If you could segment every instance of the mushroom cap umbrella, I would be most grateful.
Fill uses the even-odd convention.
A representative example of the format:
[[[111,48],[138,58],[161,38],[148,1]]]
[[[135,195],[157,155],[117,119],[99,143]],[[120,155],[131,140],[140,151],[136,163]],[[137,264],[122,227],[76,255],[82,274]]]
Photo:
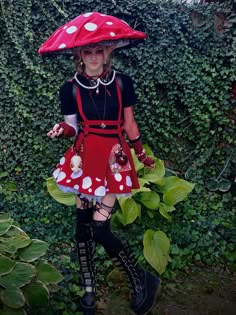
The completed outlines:
[[[111,45],[115,48],[123,47],[135,42],[143,41],[147,37],[145,33],[140,31],[137,31],[132,28],[124,21],[113,16],[104,14],[97,12],[91,12],[80,15],[57,29],[41,46],[38,51],[39,54],[73,54],[80,47],[93,44],[101,44],[109,46]]]

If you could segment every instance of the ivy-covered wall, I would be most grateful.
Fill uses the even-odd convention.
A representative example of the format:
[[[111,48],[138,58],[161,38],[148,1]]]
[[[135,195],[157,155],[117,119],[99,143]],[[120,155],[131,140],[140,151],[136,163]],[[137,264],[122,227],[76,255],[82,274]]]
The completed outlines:
[[[200,183],[207,182],[208,178],[217,178],[222,172],[222,177],[233,181],[235,174],[233,167],[236,152],[232,150],[235,143],[235,100],[232,96],[232,85],[235,80],[236,51],[235,44],[235,15],[233,11],[233,1],[225,1],[224,4],[188,5],[181,4],[177,1],[136,0],[103,1],[97,0],[64,1],[54,0],[45,1],[23,0],[1,0],[0,37],[1,46],[0,53],[0,112],[1,122],[0,145],[0,172],[8,172],[8,176],[1,180],[12,180],[12,189],[37,189],[43,187],[44,179],[50,175],[59,158],[68,146],[68,140],[57,139],[51,140],[45,135],[53,124],[62,119],[59,108],[58,93],[60,85],[75,74],[72,59],[65,57],[57,57],[43,58],[37,54],[37,50],[54,30],[79,14],[90,11],[97,11],[117,16],[128,22],[131,26],[148,34],[148,38],[145,43],[132,48],[117,51],[114,56],[115,68],[124,71],[133,77],[139,102],[134,111],[144,139],[153,149],[161,159],[165,160],[166,165],[181,174],[187,172],[188,178]],[[223,26],[216,31],[216,22],[219,15],[223,16]]]

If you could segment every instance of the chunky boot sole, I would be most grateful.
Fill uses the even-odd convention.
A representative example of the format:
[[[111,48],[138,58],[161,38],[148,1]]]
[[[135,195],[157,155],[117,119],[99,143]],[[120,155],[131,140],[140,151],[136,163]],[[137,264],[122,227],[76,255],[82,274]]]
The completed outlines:
[[[79,309],[77,309],[85,315],[95,315],[96,313],[96,308],[95,293],[85,293],[83,297],[80,300],[79,305]]]
[[[83,315],[95,315],[96,313],[96,308],[94,309],[89,309],[83,310]]]
[[[82,311],[83,315],[95,315],[96,313],[96,305],[94,306],[90,306],[92,307],[85,306],[81,304],[80,305],[79,311]]]
[[[145,315],[149,313],[151,311],[155,304],[159,287],[161,282],[159,278],[153,275],[149,272],[148,271],[144,271],[145,277],[145,281],[144,281],[146,289],[145,299],[144,300],[142,304],[137,307],[133,308],[133,311],[138,315]]]

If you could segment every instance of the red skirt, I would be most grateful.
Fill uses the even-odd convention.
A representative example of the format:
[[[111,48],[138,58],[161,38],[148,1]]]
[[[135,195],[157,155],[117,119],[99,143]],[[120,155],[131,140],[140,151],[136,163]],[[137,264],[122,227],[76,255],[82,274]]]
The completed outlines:
[[[57,165],[53,175],[60,189],[65,192],[70,192],[98,200],[107,194],[124,195],[130,194],[132,189],[138,189],[139,185],[129,146],[123,137],[121,139],[123,151],[128,159],[127,163],[123,165],[118,164],[115,157],[115,152],[120,148],[119,139],[112,137],[105,137],[98,135],[90,134],[85,137],[82,132],[78,138],[75,151],[74,146],[70,147]],[[81,158],[81,162],[79,166],[73,164],[73,157],[77,155]]]

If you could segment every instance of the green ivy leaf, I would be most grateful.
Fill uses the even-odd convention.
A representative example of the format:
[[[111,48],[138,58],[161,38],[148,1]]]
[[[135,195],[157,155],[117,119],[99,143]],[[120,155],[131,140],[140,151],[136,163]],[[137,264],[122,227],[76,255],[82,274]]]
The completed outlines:
[[[0,175],[0,179],[4,177],[7,177],[8,176],[8,172],[1,172]]]
[[[218,187],[219,191],[224,192],[228,191],[230,189],[231,185],[231,181],[224,179],[220,180],[218,183]]]
[[[6,185],[6,189],[13,192],[18,190],[17,187],[16,183],[12,181],[9,181]]]
[[[215,191],[218,190],[218,181],[214,179],[208,179],[206,183],[205,183],[207,188],[211,191]]]
[[[154,218],[154,213],[150,211],[147,211],[148,216],[152,219]]]

